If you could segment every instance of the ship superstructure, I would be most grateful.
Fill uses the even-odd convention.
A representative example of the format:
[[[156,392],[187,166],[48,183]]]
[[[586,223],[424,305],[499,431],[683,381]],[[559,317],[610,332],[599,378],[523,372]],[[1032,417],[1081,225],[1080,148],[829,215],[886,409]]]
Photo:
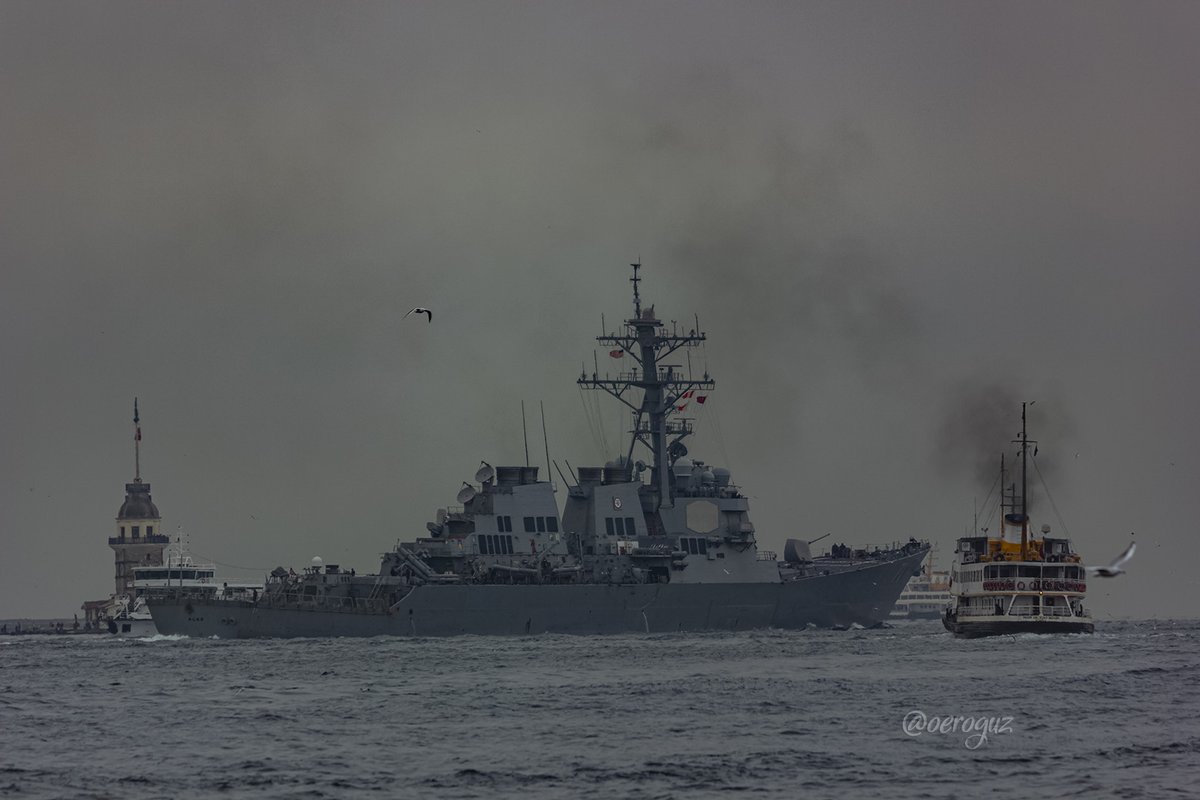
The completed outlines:
[[[906,581],[917,569],[929,546],[913,540],[887,548],[813,557],[805,540],[789,538],[783,561],[758,546],[747,499],[728,471],[689,456],[684,441],[693,430],[683,411],[716,385],[708,374],[697,377],[669,360],[673,353],[706,341],[698,325],[685,334],[666,326],[639,298],[640,263],[633,265],[633,314],[620,329],[597,337],[602,346],[630,355],[636,366],[615,376],[580,375],[579,386],[606,391],[628,407],[633,421],[629,447],[602,466],[581,467],[568,481],[564,511],[559,513],[555,485],[538,477],[538,467],[480,465],[472,482],[464,482],[454,505],[439,510],[421,537],[400,542],[382,557],[379,574],[365,575],[317,560],[299,572],[278,567],[257,599],[206,598],[185,590],[157,592],[149,598],[154,617],[162,632],[224,637],[413,635],[659,632],[777,628],[875,626],[885,620]],[[640,444],[650,461],[633,459]]]
[[[1042,524],[1038,535],[1033,533],[1028,510],[1028,465],[1036,442],[1027,438],[1026,405],[1022,404],[1022,430],[1017,443],[1020,460],[1020,484],[1007,482],[1009,477],[1002,456],[1000,470],[999,520],[995,536],[988,527],[958,540],[951,580],[953,601],[942,619],[946,628],[958,637],[969,638],[1009,633],[1093,633],[1094,623],[1084,603],[1087,586],[1085,569],[1069,538],[1053,534],[1050,524]]]
[[[950,591],[950,571],[934,569],[934,551],[931,551],[920,573],[909,580],[896,603],[890,616],[892,620],[939,620],[953,600]]]

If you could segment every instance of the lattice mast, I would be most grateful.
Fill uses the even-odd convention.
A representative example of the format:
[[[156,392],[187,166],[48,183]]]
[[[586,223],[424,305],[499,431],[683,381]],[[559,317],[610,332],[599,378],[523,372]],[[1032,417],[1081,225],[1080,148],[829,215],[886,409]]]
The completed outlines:
[[[694,431],[689,420],[678,416],[686,405],[679,407],[679,401],[690,393],[711,390],[716,384],[706,371],[701,378],[697,378],[677,364],[666,363],[665,359],[681,348],[697,347],[706,341],[706,336],[699,328],[699,323],[686,334],[680,334],[674,321],[670,330],[656,317],[653,305],[643,311],[639,291],[641,262],[631,264],[634,273],[630,279],[633,288],[634,316],[626,320],[620,332],[603,334],[596,339],[603,346],[612,348],[610,354],[623,356],[627,353],[637,359],[638,366],[615,377],[581,374],[578,383],[581,387],[606,391],[629,408],[634,418],[626,463],[630,463],[636,445],[640,443],[649,450],[653,477],[649,487],[656,496],[653,508],[673,505],[674,492],[671,465],[688,452],[681,442]],[[633,396],[635,388],[643,391],[640,402]]]

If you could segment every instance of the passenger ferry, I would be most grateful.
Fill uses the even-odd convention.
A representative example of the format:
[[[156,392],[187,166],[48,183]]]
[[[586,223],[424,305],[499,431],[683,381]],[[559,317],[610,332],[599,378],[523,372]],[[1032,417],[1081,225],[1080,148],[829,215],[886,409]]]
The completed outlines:
[[[889,615],[892,621],[910,619],[937,620],[941,617],[953,599],[950,590],[950,572],[945,570],[935,570],[933,564],[935,553],[931,552],[921,572],[910,579]]]
[[[1068,537],[1054,534],[1049,524],[1041,524],[1039,536],[1032,533],[1026,502],[1028,483],[1026,471],[1030,457],[1029,447],[1037,443],[1027,438],[1024,403],[1022,407],[1022,431],[1018,443],[1021,462],[1020,490],[1014,481],[1009,487],[1002,457],[999,502],[999,529],[993,536],[985,526],[978,535],[958,539],[951,577],[952,603],[942,617],[945,628],[960,638],[969,638],[1012,633],[1093,633],[1093,619],[1085,607],[1086,571]]]

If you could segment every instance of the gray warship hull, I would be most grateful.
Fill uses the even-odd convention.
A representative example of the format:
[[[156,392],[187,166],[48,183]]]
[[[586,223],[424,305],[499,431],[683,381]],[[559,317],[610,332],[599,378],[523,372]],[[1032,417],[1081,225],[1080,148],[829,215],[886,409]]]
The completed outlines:
[[[663,633],[686,631],[733,631],[759,629],[845,628],[855,625],[874,627],[886,620],[897,597],[926,554],[925,549],[897,558],[839,572],[773,583],[713,583],[511,585],[430,584],[417,586],[387,611],[270,605],[263,601],[216,600],[163,596],[150,603],[155,622],[161,634],[227,638],[255,638],[408,636],[495,635]]]

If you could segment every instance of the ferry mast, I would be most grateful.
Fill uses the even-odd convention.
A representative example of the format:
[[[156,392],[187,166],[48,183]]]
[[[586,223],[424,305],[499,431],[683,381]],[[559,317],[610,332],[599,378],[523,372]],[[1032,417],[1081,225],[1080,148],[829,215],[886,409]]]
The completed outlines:
[[[1027,560],[1029,539],[1030,534],[1027,498],[1028,488],[1027,472],[1028,454],[1028,448],[1031,443],[1036,447],[1037,441],[1027,439],[1026,412],[1027,403],[1022,402],[1022,427],[1020,438],[1012,442],[1020,445],[1021,463],[1021,520],[1022,524],[1021,533],[1021,561]]]
[[[622,331],[595,337],[614,356],[632,355],[638,360],[638,367],[613,377],[582,373],[577,382],[583,388],[604,390],[628,407],[635,418],[626,463],[632,458],[634,448],[639,442],[650,451],[653,478],[649,487],[653,496],[646,511],[672,506],[675,495],[671,467],[675,460],[687,453],[682,441],[694,431],[687,419],[670,419],[674,413],[683,409],[677,405],[691,392],[711,390],[716,384],[706,371],[700,379],[682,371],[682,365],[665,363],[665,359],[678,350],[698,346],[707,340],[698,323],[686,334],[679,333],[674,323],[670,330],[656,317],[653,305],[643,311],[639,290],[641,263],[631,263],[634,309],[634,316],[626,320]],[[635,388],[643,390],[640,403],[636,403],[632,395]]]

